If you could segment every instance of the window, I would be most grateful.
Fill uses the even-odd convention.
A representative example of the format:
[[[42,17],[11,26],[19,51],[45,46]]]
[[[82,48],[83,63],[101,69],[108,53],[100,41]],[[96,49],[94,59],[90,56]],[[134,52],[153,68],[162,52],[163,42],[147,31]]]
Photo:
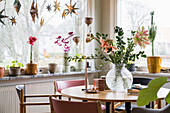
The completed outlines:
[[[155,56],[158,55],[163,57],[162,67],[163,66],[170,66],[170,53],[169,49],[170,45],[170,40],[169,36],[170,28],[170,21],[169,23],[170,17],[170,12],[169,14],[170,6],[169,8],[170,1],[168,0],[162,0],[164,1],[158,0],[118,0],[118,25],[123,27],[125,34],[126,37],[130,37],[131,36],[130,31],[133,30],[137,30],[137,28],[141,26],[145,26],[146,30],[151,23],[150,20],[150,12],[153,11],[155,12],[154,18],[155,26],[156,24],[158,28],[157,31],[157,35],[155,41]],[[150,56],[152,52],[151,51],[151,44],[144,49],[147,56]],[[146,59],[141,59],[136,62],[139,65],[145,65],[146,67]],[[141,50],[138,47],[136,51]]]
[[[31,5],[33,0],[20,0],[21,6],[21,10],[20,8],[19,14],[17,14],[13,6],[14,0],[13,1],[9,0],[2,0],[0,3],[0,11],[4,9],[3,15],[6,15],[10,17],[8,18],[2,19],[6,25],[2,25],[0,22],[0,64],[1,66],[5,66],[10,63],[11,60],[17,60],[23,63],[24,64],[29,63],[30,49],[29,45],[27,43],[29,36],[36,36],[38,40],[37,41],[34,46],[34,52],[33,57],[35,62],[37,62],[39,66],[47,66],[48,63],[53,62],[54,62],[61,65],[62,63],[63,50],[58,46],[54,43],[55,39],[60,35],[63,37],[66,37],[68,32],[69,32],[73,31],[75,35],[73,36],[79,36],[82,38],[84,35],[84,25],[83,20],[85,16],[85,10],[86,0],[72,0],[72,4],[77,3],[75,7],[80,9],[76,10],[76,11],[78,15],[73,14],[72,17],[69,15],[64,18],[62,18],[62,14],[65,8],[66,9],[67,8],[65,4],[70,4],[70,0],[58,0],[59,3],[60,1],[60,11],[58,11],[54,12],[54,6],[53,8],[54,2],[55,0],[35,0],[33,1],[37,2],[38,8],[39,18],[35,18],[35,23],[33,22],[31,17],[30,12]],[[70,41],[71,43],[71,54],[75,53],[76,44],[72,41]],[[13,25],[11,23],[10,18],[13,18],[11,17],[15,17],[17,23]],[[44,25],[40,27],[40,21],[42,17],[44,20]],[[83,45],[83,40],[80,40],[79,47],[81,52],[82,48],[81,45]],[[46,10],[48,5],[51,5],[52,10],[50,11]]]

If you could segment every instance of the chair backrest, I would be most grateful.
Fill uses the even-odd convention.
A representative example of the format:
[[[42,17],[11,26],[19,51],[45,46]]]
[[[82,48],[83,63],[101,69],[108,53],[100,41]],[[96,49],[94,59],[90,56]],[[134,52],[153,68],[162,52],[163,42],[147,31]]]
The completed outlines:
[[[56,98],[52,97],[51,96],[50,101],[51,109],[54,109],[50,111],[52,112],[54,111],[56,113],[101,113],[101,104],[98,102],[75,102],[71,101],[57,100]]]
[[[133,80],[133,84],[137,84],[146,85],[153,79],[148,78],[136,77],[134,77]]]
[[[54,91],[56,92],[57,91],[61,93],[61,89],[62,90],[66,88],[77,86],[85,85],[85,80],[70,80],[68,81],[55,81],[54,84]]]
[[[27,94],[26,93],[25,89],[26,91],[26,84],[22,85],[17,85],[16,88],[16,90],[20,101],[21,95],[21,90],[23,90],[23,95]]]

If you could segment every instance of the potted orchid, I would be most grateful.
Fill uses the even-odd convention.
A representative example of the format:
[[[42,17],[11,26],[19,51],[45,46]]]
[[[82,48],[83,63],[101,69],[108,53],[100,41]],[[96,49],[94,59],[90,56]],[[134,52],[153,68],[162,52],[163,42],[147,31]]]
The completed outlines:
[[[38,38],[34,37],[30,36],[29,39],[30,40],[26,42],[29,44],[30,44],[30,63],[28,64],[26,64],[26,74],[31,75],[36,75],[37,73],[37,64],[34,64],[33,61],[33,57],[32,59],[33,55],[33,46],[37,39]]]
[[[158,56],[154,56],[154,41],[156,36],[157,30],[157,26],[155,26],[155,23],[153,21],[154,11],[153,11],[150,13],[151,17],[151,27],[149,27],[149,38],[152,44],[152,56],[147,57],[147,61],[148,69],[149,73],[160,73],[161,69],[162,57]]]
[[[64,51],[63,60],[63,72],[69,72],[70,70],[70,66],[69,61],[65,58],[69,56],[70,46],[70,39],[73,35],[74,36],[73,32],[69,32],[68,35],[68,37],[64,38],[63,38],[60,36],[57,37],[56,39],[57,39],[54,43],[61,47],[62,47],[63,51]]]

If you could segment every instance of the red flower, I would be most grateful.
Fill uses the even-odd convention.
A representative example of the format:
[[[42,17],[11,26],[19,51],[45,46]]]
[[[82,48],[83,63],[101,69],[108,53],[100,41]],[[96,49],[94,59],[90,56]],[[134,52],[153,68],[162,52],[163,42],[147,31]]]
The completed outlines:
[[[29,39],[30,40],[26,42],[32,46],[34,45],[34,42],[38,39],[35,37],[30,36]]]

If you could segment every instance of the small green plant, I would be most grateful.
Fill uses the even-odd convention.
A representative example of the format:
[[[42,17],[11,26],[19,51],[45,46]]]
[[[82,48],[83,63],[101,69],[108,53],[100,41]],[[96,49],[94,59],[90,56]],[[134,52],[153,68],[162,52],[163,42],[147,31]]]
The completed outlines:
[[[150,13],[151,17],[151,27],[149,29],[149,37],[148,37],[150,40],[152,44],[152,56],[154,56],[154,41],[156,36],[157,30],[157,26],[155,26],[155,23],[153,21],[154,11],[153,11]]]
[[[11,65],[7,65],[6,68],[8,71],[9,67],[23,67],[24,65],[16,60],[17,61],[11,61]]]

